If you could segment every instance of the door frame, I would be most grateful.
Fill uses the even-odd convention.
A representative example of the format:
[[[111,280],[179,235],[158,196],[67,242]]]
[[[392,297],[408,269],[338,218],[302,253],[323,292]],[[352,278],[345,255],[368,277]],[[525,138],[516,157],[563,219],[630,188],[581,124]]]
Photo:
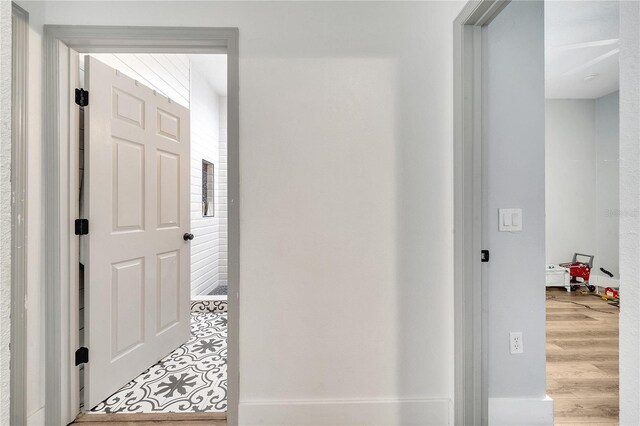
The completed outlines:
[[[485,189],[483,159],[482,120],[483,113],[482,70],[483,55],[482,46],[482,28],[490,23],[508,4],[511,0],[469,0],[454,22],[454,225],[454,425],[487,425],[488,420],[487,337],[488,333],[487,310],[486,268],[481,263],[481,252],[486,232],[484,199]]]
[[[71,131],[72,105],[70,81],[73,71],[71,50],[81,53],[227,53],[228,105],[228,286],[228,318],[227,421],[230,426],[238,424],[239,380],[239,57],[238,28],[77,26],[44,25],[44,70],[43,131],[43,176],[44,204],[44,240],[45,330],[46,363],[45,368],[45,424],[69,424],[79,414],[79,377],[74,362],[75,351],[78,347],[78,313],[77,277],[78,237],[74,235],[74,220],[78,218],[78,198],[71,195],[77,190],[78,156],[75,149],[76,139]]]
[[[10,380],[10,424],[25,424],[27,418],[26,397],[26,365],[27,343],[26,318],[27,270],[27,223],[28,201],[27,197],[28,173],[28,76],[29,34],[29,13],[12,2],[11,79],[11,191],[13,195],[11,203],[11,307]]]

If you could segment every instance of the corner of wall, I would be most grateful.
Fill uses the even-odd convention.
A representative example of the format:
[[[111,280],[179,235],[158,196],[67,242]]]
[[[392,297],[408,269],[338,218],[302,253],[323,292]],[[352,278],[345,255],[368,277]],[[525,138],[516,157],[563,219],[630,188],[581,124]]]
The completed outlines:
[[[640,37],[638,31],[640,27],[640,2],[622,1],[620,5],[620,38],[621,42],[620,61],[620,225],[620,288],[623,295],[623,307],[620,312],[620,356],[619,360],[620,378],[620,424],[640,424],[640,323],[638,319],[640,311],[640,268],[637,261],[640,256],[640,166],[640,115],[638,111],[640,103],[640,74],[638,70],[640,62]]]

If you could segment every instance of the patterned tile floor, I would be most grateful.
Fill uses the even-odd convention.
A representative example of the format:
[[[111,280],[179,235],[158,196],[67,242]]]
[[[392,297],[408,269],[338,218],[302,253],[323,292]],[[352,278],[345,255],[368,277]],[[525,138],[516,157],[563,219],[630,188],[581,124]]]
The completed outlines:
[[[226,411],[227,387],[227,347],[226,343],[227,333],[227,313],[198,312],[191,314],[191,339],[173,352],[91,410],[98,413],[134,413]]]

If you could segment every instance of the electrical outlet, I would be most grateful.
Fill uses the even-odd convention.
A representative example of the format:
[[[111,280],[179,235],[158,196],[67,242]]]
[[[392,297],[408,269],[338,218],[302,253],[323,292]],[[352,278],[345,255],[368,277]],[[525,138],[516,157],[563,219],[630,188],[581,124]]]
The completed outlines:
[[[524,352],[523,345],[523,341],[522,332],[511,332],[510,335],[510,353],[513,354],[520,354]]]

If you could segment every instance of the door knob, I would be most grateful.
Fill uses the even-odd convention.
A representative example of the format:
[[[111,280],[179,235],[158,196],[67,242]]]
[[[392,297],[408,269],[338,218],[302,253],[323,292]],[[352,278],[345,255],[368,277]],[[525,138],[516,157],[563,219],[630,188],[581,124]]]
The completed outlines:
[[[186,233],[183,235],[183,239],[186,241],[189,241],[194,239],[194,235],[190,233]]]

